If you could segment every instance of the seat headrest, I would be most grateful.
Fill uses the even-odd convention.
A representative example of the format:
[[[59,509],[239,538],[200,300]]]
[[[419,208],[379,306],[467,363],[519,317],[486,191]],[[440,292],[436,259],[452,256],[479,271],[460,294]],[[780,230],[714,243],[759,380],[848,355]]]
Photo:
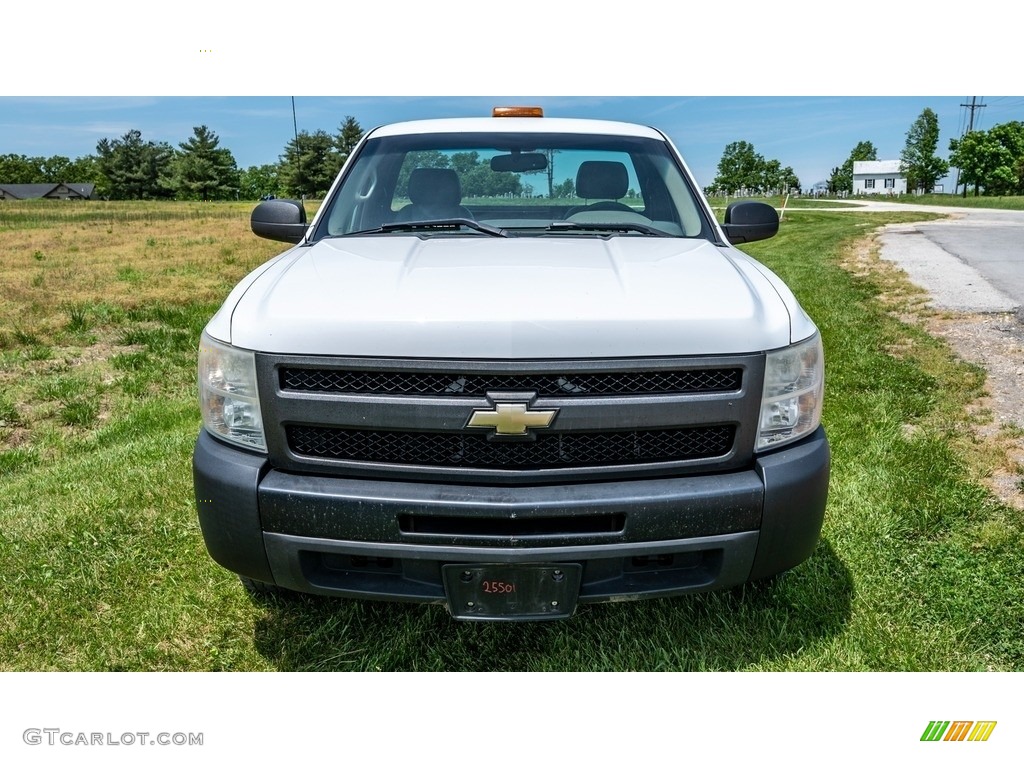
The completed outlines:
[[[576,182],[576,195],[581,198],[588,199],[608,199],[617,200],[626,196],[628,189],[628,173],[623,163],[611,161],[583,161],[579,167]]]
[[[410,173],[408,188],[408,196],[412,203],[417,204],[440,205],[458,205],[462,198],[460,182],[455,171],[448,169],[426,168],[416,168]]]

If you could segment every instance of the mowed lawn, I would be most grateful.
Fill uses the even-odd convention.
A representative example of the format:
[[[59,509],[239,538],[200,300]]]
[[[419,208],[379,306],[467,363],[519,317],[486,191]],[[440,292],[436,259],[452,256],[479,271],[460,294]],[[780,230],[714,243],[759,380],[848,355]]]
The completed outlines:
[[[832,485],[823,538],[812,559],[771,583],[669,600],[583,607],[569,621],[539,624],[454,623],[441,607],[332,600],[254,598],[207,556],[197,522],[191,483],[191,449],[200,424],[195,389],[195,355],[200,331],[237,279],[284,247],[252,236],[247,226],[251,204],[1,202],[0,218],[0,670],[1018,670],[1024,666],[1020,605],[1024,602],[1024,545],[1020,512],[1000,505],[984,490],[979,478],[1002,460],[998,450],[972,436],[968,405],[984,391],[984,372],[958,361],[910,320],[921,297],[899,277],[869,258],[848,269],[853,246],[884,224],[910,215],[788,211],[779,237],[748,247],[786,279],[823,331],[827,363],[825,422],[833,447]]]

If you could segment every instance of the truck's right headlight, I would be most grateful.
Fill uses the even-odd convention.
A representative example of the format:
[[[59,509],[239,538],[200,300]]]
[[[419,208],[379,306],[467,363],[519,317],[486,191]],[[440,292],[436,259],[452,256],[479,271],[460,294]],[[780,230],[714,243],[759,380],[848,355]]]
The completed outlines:
[[[204,427],[216,436],[250,449],[267,451],[257,387],[254,354],[213,340],[204,333],[201,339],[199,351],[199,398]]]
[[[816,430],[820,423],[824,388],[824,358],[820,334],[816,334],[810,339],[767,354],[764,384],[755,450],[764,450],[797,440]]]

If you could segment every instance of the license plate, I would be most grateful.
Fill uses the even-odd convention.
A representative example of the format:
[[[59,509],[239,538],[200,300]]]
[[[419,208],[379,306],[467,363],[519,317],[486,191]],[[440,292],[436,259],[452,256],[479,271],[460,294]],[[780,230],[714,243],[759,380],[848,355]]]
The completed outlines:
[[[517,565],[498,564],[476,565],[447,565],[442,568],[449,610],[453,617],[460,619],[485,620],[539,620],[569,617],[575,609],[580,584],[582,565],[574,563]]]

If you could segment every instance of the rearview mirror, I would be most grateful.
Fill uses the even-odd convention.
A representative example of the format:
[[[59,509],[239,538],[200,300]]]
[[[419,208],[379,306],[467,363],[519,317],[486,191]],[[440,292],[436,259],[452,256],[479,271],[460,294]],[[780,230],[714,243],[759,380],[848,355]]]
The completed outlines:
[[[541,153],[529,153],[515,152],[511,154],[497,155],[491,158],[490,163],[491,170],[497,172],[516,172],[521,173],[539,171],[547,168],[547,157]]]

